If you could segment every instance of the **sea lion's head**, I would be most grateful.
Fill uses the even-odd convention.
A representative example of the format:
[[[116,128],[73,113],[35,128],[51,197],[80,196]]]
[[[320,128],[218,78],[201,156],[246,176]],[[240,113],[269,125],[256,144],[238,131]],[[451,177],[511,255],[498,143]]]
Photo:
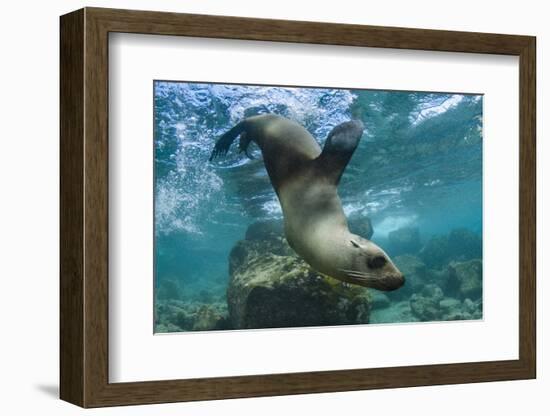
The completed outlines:
[[[346,243],[347,261],[348,265],[338,270],[338,278],[349,283],[385,291],[391,291],[400,288],[405,283],[405,278],[388,256],[381,248],[371,241],[351,233],[351,238]]]

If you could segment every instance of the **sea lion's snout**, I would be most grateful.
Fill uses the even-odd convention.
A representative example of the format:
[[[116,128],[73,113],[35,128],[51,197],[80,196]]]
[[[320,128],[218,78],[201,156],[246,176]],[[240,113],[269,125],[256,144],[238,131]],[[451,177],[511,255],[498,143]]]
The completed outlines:
[[[380,279],[380,290],[389,291],[397,290],[402,287],[405,283],[405,278],[403,274],[389,259],[386,267],[385,272]]]
[[[381,278],[373,280],[368,287],[383,291],[393,291],[398,289],[402,287],[405,282],[405,278],[403,274],[399,273],[387,275]]]
[[[387,289],[390,291],[398,289],[402,287],[405,283],[405,277],[404,275],[400,273],[400,274],[394,276],[391,281],[389,287],[391,288]]]
[[[399,287],[403,286],[404,285],[406,280],[404,275],[401,275],[401,283]]]

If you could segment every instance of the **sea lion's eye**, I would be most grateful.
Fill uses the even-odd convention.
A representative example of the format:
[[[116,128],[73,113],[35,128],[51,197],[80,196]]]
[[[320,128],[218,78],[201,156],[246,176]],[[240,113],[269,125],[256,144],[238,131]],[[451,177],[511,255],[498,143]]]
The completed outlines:
[[[383,267],[387,262],[386,258],[382,256],[377,256],[368,260],[368,267],[372,269],[377,269]]]
[[[360,245],[356,242],[354,240],[350,240],[351,244],[356,248],[360,248]]]

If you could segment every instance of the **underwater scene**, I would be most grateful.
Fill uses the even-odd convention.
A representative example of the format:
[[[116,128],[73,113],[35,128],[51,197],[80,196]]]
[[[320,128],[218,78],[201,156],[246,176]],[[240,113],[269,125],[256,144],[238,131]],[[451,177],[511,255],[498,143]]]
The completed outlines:
[[[204,83],[154,80],[154,333],[197,331],[473,320],[482,319],[482,95],[476,94]]]

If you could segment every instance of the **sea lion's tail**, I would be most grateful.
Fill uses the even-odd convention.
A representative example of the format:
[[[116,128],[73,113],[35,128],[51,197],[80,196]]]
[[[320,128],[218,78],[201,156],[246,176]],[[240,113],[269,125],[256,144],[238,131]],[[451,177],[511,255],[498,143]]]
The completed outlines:
[[[216,143],[214,148],[209,159],[211,161],[220,156],[226,155],[231,145],[236,138],[240,135],[245,132],[246,125],[246,121],[243,120],[220,137]],[[242,149],[241,145],[241,151],[246,151],[246,149]]]

